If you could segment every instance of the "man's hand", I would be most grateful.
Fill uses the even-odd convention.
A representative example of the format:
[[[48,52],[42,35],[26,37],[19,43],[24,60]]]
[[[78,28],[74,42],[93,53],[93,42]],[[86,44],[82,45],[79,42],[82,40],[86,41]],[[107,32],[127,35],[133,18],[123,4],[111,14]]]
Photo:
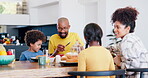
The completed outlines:
[[[51,56],[55,56],[60,52],[66,51],[65,50],[65,46],[60,44],[57,46],[57,49],[55,51]]]
[[[60,44],[58,45],[56,50],[58,51],[56,52],[61,52],[65,51],[65,46]]]

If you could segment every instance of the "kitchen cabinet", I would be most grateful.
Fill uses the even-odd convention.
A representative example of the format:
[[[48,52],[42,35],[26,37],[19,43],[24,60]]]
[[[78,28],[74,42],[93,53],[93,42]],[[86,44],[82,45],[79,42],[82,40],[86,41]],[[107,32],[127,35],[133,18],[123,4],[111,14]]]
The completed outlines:
[[[0,25],[29,25],[30,21],[30,18],[28,17],[31,17],[27,14],[0,14],[0,18],[1,22],[0,20]]]
[[[28,14],[0,14],[0,25],[36,25],[36,26],[40,25],[55,24],[57,19],[59,15],[58,13],[59,9],[57,8],[59,8],[59,4],[58,1],[60,0],[44,0],[46,1],[38,0],[26,0],[28,4]],[[17,3],[17,0],[16,1]]]

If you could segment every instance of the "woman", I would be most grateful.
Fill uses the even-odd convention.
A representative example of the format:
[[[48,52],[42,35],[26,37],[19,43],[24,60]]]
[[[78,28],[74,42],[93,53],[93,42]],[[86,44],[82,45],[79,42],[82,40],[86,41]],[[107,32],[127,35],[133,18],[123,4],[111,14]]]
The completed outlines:
[[[105,48],[101,46],[102,44],[101,39],[103,35],[102,29],[98,25],[94,23],[90,23],[89,25],[88,23],[84,29],[84,36],[87,44],[86,45],[86,49],[81,51],[78,57],[78,71],[100,71],[115,70],[115,68],[112,56],[109,51]],[[112,77],[100,77],[103,78],[114,78],[114,76],[110,76]],[[89,78],[98,78],[96,77],[86,77]],[[89,48],[88,46],[89,44]]]
[[[115,11],[112,16],[111,20],[114,26],[114,30],[116,37],[117,38],[121,38],[122,40],[120,48],[121,48],[121,52],[122,56],[118,56],[114,58],[115,63],[117,66],[123,68],[121,69],[130,68],[147,68],[148,66],[148,56],[147,58],[148,51],[147,51],[139,37],[138,37],[134,34],[134,30],[136,25],[135,20],[137,19],[137,15],[140,13],[134,8],[130,7],[125,7],[127,8],[120,8]],[[137,74],[137,78],[139,78],[138,76]],[[148,77],[144,77],[144,78],[148,78]]]

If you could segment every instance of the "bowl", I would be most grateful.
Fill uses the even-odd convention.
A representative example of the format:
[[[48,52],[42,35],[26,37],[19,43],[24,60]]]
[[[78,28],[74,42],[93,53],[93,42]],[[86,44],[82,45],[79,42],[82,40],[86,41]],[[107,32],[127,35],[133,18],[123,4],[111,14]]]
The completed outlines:
[[[11,62],[15,59],[15,55],[0,55],[0,65],[7,65],[11,63],[13,63]]]
[[[33,62],[38,62],[38,58],[34,57],[31,57],[31,60],[33,60]]]

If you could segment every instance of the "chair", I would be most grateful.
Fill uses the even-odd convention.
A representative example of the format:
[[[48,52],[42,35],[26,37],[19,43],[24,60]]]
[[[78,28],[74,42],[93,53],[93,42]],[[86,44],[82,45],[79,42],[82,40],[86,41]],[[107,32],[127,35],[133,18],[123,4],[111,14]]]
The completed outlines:
[[[148,68],[133,68],[129,69],[126,69],[127,72],[140,72],[140,78],[144,78],[144,76],[143,72],[148,72]]]
[[[24,45],[25,46],[17,45],[19,46],[13,45],[4,45],[4,46],[8,52],[8,49],[15,49],[15,55],[16,61],[18,61],[22,52],[28,50],[29,47]]]
[[[68,72],[69,75],[80,76],[80,78],[83,78],[85,76],[111,76],[116,75],[117,76],[121,76],[121,78],[125,78],[125,70],[123,69],[119,70],[115,70],[109,71],[74,71]]]

